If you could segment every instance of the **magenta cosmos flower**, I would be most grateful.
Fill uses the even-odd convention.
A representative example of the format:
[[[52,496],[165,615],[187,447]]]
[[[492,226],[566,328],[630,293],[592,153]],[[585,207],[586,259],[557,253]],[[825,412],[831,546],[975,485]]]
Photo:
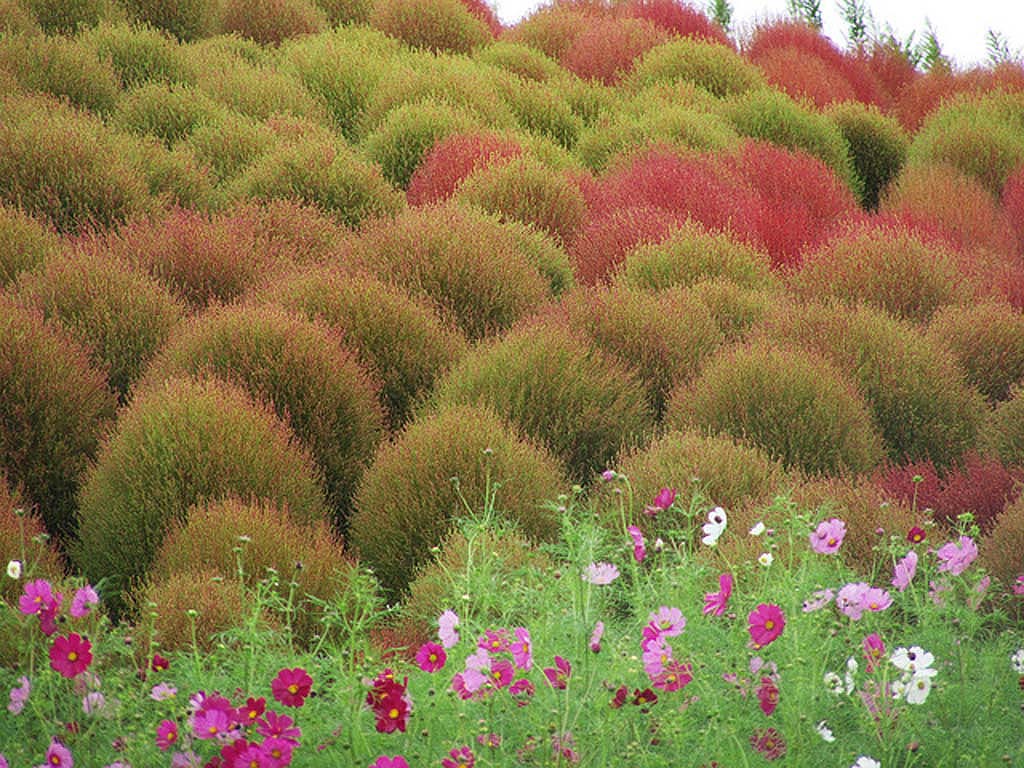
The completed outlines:
[[[437,672],[445,666],[447,658],[446,652],[442,646],[436,643],[428,642],[422,645],[418,650],[415,658],[417,666],[422,670],[429,673]]]
[[[637,563],[642,563],[645,558],[647,553],[643,534],[639,527],[631,525],[626,528],[633,542],[633,552],[634,558]]]
[[[509,649],[517,669],[528,671],[532,669],[533,660],[532,653],[532,640],[529,631],[524,627],[515,627],[514,632],[516,640],[512,642]]]
[[[156,738],[156,745],[163,751],[167,751],[177,744],[179,734],[178,727],[175,721],[165,719],[161,721],[157,727]]]
[[[275,700],[284,706],[291,707],[299,707],[303,706],[305,699],[309,694],[312,686],[312,679],[304,669],[300,668],[281,669],[271,684],[271,690]]]
[[[73,768],[73,760],[70,750],[57,740],[53,738],[45,756],[45,764],[46,768]]]
[[[92,585],[88,585],[78,590],[77,590],[71,604],[70,611],[71,616],[75,618],[82,618],[89,614],[91,610],[91,606],[98,604],[99,598]]]
[[[837,553],[846,533],[846,527],[844,522],[836,518],[832,518],[819,524],[814,532],[810,533],[810,545],[816,553],[829,555]]]
[[[676,496],[676,490],[671,488],[662,488],[656,496],[651,505],[646,506],[644,510],[644,514],[651,517],[655,517],[660,512],[667,510],[674,503]]]
[[[911,550],[894,566],[894,576],[891,582],[901,593],[907,588],[915,575],[918,562],[918,556],[916,552]]]
[[[555,668],[544,668],[543,672],[549,683],[553,688],[560,689],[566,689],[571,672],[571,666],[570,662],[562,657],[555,655]]]
[[[710,615],[721,616],[725,611],[729,599],[732,593],[733,583],[733,577],[728,572],[720,575],[719,582],[720,588],[718,592],[708,593],[704,596],[705,603],[703,610],[703,615]]]
[[[19,607],[21,612],[26,615],[35,615],[44,609],[54,601],[51,584],[44,579],[38,579],[25,584],[22,596],[19,599]]]
[[[936,553],[940,563],[938,568],[939,572],[947,571],[954,575],[961,575],[978,556],[978,548],[970,536],[961,536],[957,543],[950,542],[943,545]]]
[[[405,758],[400,755],[396,755],[393,757],[389,757],[385,755],[380,755],[368,768],[409,768],[408,764]]]
[[[761,648],[767,646],[781,635],[785,626],[785,619],[781,609],[778,605],[761,603],[748,616],[748,629],[755,648]]]
[[[774,679],[768,676],[761,677],[761,682],[756,692],[760,707],[765,715],[771,715],[775,710],[778,704],[780,693],[779,689]]]
[[[72,633],[66,636],[60,636],[55,640],[49,652],[51,668],[66,678],[72,678],[87,670],[92,661],[91,642],[76,633]]]
[[[468,745],[463,747],[451,750],[449,758],[442,759],[441,764],[443,768],[474,768],[475,764],[475,757]]]

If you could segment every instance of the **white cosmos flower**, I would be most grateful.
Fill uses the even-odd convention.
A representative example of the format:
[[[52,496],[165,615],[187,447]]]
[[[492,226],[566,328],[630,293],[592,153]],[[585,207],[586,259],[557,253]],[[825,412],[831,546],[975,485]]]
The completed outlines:
[[[852,693],[855,687],[855,679],[854,677],[859,668],[858,663],[854,657],[849,657],[847,661],[847,670],[845,674],[845,690],[848,695]]]
[[[906,701],[911,704],[923,704],[926,700],[932,687],[932,677],[938,672],[933,669],[924,669],[913,675],[907,684]]]
[[[749,530],[749,534],[753,536],[761,536],[766,530],[765,524],[761,521],[759,521]]]
[[[724,509],[720,507],[714,507],[708,514],[708,522],[701,527],[704,535],[701,542],[707,546],[715,546],[718,540],[727,528],[727,515]]]
[[[909,648],[898,647],[892,653],[890,660],[896,667],[902,671],[914,674],[918,673],[922,670],[929,668],[934,662],[934,655],[917,646],[913,646]]]
[[[1024,675],[1024,647],[1016,651],[1011,657],[1011,663],[1016,673],[1020,675]]]
[[[836,740],[832,730],[827,725],[827,721],[823,720],[816,725],[816,730],[823,740],[830,743]]]
[[[881,763],[867,756],[860,756],[852,767],[853,768],[881,768]]]
[[[824,683],[827,689],[832,693],[836,695],[842,695],[844,688],[843,680],[835,672],[827,671],[824,676]]]
[[[22,573],[22,564],[20,560],[11,560],[7,565],[6,574],[12,579],[16,580],[20,578]]]
[[[771,566],[773,562],[774,558],[772,554],[768,552],[764,552],[759,556],[758,561],[762,566],[767,567]]]

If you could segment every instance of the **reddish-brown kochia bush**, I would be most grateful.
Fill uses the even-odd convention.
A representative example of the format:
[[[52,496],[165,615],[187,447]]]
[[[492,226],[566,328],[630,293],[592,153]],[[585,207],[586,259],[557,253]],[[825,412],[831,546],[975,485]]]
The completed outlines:
[[[439,140],[425,155],[410,179],[406,192],[408,204],[416,206],[442,202],[452,196],[463,180],[476,171],[486,168],[492,164],[520,156],[523,150],[515,139],[490,132],[482,132],[456,133]]]
[[[220,15],[220,32],[225,33],[236,33],[266,45],[278,45],[288,38],[320,32],[327,26],[327,17],[313,0],[223,0]]]
[[[1001,201],[1003,211],[1017,237],[1017,253],[1024,257],[1024,165],[1020,165],[1007,179],[1003,189]]]
[[[853,194],[824,162],[802,151],[785,149],[764,141],[748,141],[744,145],[736,161],[741,174],[758,192],[760,199],[757,221],[759,240],[770,256],[773,268],[788,270],[799,268],[804,251],[818,246],[834,228],[844,223],[858,220],[861,211]]]
[[[857,100],[854,88],[838,70],[819,58],[811,55],[798,48],[789,46],[762,51],[754,62],[772,86],[786,93],[795,100],[809,102],[819,109],[832,105]]]
[[[924,76],[902,52],[893,43],[874,42],[869,49],[855,55],[873,75],[894,108],[900,103],[900,96],[905,88],[919,78]]]
[[[980,563],[991,575],[1009,588],[1024,572],[1021,554],[1024,550],[1024,494],[1012,504],[1007,505],[988,534],[979,545]]]
[[[969,451],[959,464],[940,473],[931,461],[926,461],[886,467],[874,476],[874,481],[889,497],[908,506],[916,501],[917,509],[932,508],[936,520],[952,528],[961,514],[972,513],[983,534],[990,532],[1007,504],[1013,504],[1020,495],[1024,481],[1024,467],[1008,467],[996,458]]]
[[[56,549],[40,537],[48,533],[38,513],[27,500],[23,499],[9,487],[4,474],[0,471],[0,560],[6,563],[15,560],[22,561],[23,574],[27,575],[27,568],[31,565],[33,578],[46,578],[52,581],[59,579],[64,573],[64,565]],[[0,598],[11,605],[15,604],[23,589],[23,582],[15,579],[5,578],[0,584]]]
[[[560,60],[576,38],[595,20],[607,17],[609,13],[608,6],[599,0],[584,0],[576,2],[563,2],[542,7],[505,32],[502,39],[536,48],[555,61]]]
[[[989,416],[982,433],[982,443],[985,449],[995,454],[1007,465],[1024,466],[1024,384],[1013,386],[1007,399],[996,406]]]
[[[575,38],[559,59],[566,69],[584,79],[595,80],[612,86],[629,73],[637,59],[648,50],[669,40],[670,33],[649,20],[642,18],[612,18],[594,19]]]
[[[652,22],[660,28],[680,37],[701,39],[723,45],[735,49],[735,45],[720,26],[709,19],[705,14],[688,4],[679,0],[628,0],[613,5],[613,14],[629,18],[641,18]]]
[[[661,242],[676,228],[684,224],[687,220],[684,215],[651,205],[625,207],[591,219],[584,226],[568,248],[576,279],[583,285],[594,285],[609,280],[612,274],[624,260],[629,252],[640,245],[652,245]]]

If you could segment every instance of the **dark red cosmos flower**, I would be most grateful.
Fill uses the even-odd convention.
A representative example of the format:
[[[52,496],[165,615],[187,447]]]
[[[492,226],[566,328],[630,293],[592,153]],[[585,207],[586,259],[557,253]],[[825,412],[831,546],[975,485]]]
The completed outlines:
[[[754,749],[761,754],[768,760],[774,760],[780,758],[786,754],[786,744],[781,734],[775,728],[769,728],[756,731],[751,735],[750,742]]]
[[[756,692],[760,707],[766,715],[771,715],[776,708],[779,700],[779,689],[772,678],[767,676],[761,678],[761,683]]]
[[[88,639],[84,638],[75,632],[65,636],[60,636],[55,639],[49,653],[51,667],[65,678],[73,678],[85,671],[92,662],[91,644]]]
[[[302,707],[306,697],[311,693],[312,679],[304,669],[300,668],[293,669],[281,669],[271,684],[271,689],[274,699],[284,706],[291,707]]]

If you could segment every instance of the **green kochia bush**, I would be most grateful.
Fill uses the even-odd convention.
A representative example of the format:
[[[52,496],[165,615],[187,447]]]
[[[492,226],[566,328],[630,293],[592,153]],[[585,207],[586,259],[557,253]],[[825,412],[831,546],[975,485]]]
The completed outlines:
[[[707,361],[700,376],[690,385],[677,388],[669,403],[665,421],[670,428],[697,427],[711,434],[724,433],[757,445],[789,468],[797,468],[811,474],[870,471],[882,458],[882,441],[875,428],[867,405],[855,386],[840,369],[821,356],[793,344],[760,340],[729,347]]]
[[[40,26],[48,35],[73,34],[79,29],[94,26],[102,21],[118,19],[123,13],[117,3],[112,0],[22,0],[23,5],[32,11]]]
[[[326,17],[313,0],[222,0],[219,17],[219,28],[221,32],[239,34],[265,45],[277,45],[288,38],[320,32],[327,24]]]
[[[1008,398],[999,404],[989,414],[982,432],[982,443],[985,448],[999,456],[1004,464],[1016,466],[1024,465],[1024,385],[1019,385],[1011,388]]]
[[[107,388],[106,379],[90,363],[85,350],[60,328],[45,322],[42,313],[20,305],[11,298],[0,293],[0,474],[6,474],[10,484],[38,506],[40,514],[51,534],[65,538],[74,531],[75,495],[83,473],[96,452],[100,436],[113,418],[116,400]]]
[[[221,108],[210,98],[194,87],[186,85],[175,85],[156,82],[144,84],[134,89],[120,99],[114,119],[115,124],[128,131],[156,136],[170,146],[189,135],[200,125],[214,119]]]
[[[486,23],[472,15],[464,3],[455,0],[376,0],[369,18],[370,25],[389,35],[401,40],[411,47],[430,51],[468,54],[474,49],[492,41],[493,37]]]
[[[232,111],[225,111],[195,127],[187,138],[186,143],[199,161],[210,168],[217,182],[223,183],[234,179],[246,168],[273,148],[277,141],[272,131],[267,127],[254,119]]]
[[[383,413],[377,399],[377,384],[358,363],[354,354],[343,346],[341,336],[328,327],[272,305],[237,305],[207,310],[172,338],[148,369],[142,387],[176,376],[212,375],[242,386],[255,397],[272,403],[279,417],[286,421],[312,453],[323,472],[328,499],[339,524],[343,527],[354,487],[382,435]]]
[[[889,460],[900,462],[930,459],[939,466],[948,466],[975,445],[985,410],[984,403],[978,392],[967,384],[954,358],[942,345],[927,337],[916,327],[869,306],[851,308],[838,304],[825,305],[819,304],[781,303],[763,317],[757,331],[774,339],[798,344],[826,357],[856,381],[882,434]]]
[[[684,81],[693,83],[720,99],[768,87],[764,77],[758,68],[744,60],[741,56],[726,46],[699,39],[688,38],[673,40],[648,50],[636,65],[625,84],[632,88],[641,89],[655,83]]]
[[[145,24],[104,24],[79,34],[78,39],[85,48],[93,50],[99,59],[109,60],[123,87],[132,88],[151,82],[190,84],[195,81],[195,74],[182,48],[164,32]]]
[[[4,287],[16,278],[20,272],[31,269],[40,263],[58,248],[59,241],[55,234],[37,220],[17,208],[0,202],[0,243],[4,244],[0,252],[0,288]]]
[[[362,561],[371,567],[385,589],[392,595],[403,592],[418,568],[431,560],[431,547],[441,544],[455,520],[481,508],[488,491],[495,493],[494,510],[515,522],[522,534],[534,541],[555,539],[558,532],[558,516],[546,503],[565,490],[567,483],[556,462],[546,451],[527,441],[484,406],[462,406],[445,409],[411,423],[392,443],[382,447],[361,481],[355,498],[356,510],[351,521],[350,538]]]
[[[863,207],[870,210],[877,208],[882,190],[898,175],[906,159],[909,146],[909,139],[896,119],[881,113],[877,108],[853,100],[830,106],[826,113],[837,125],[848,145],[852,162],[863,189],[861,200]]]
[[[67,250],[51,256],[37,270],[22,275],[15,288],[19,298],[43,311],[46,317],[63,326],[87,348],[94,365],[107,373],[110,385],[124,401],[143,368],[188,310],[186,305],[155,279],[126,260],[98,250],[85,248],[77,251]]]
[[[184,520],[191,505],[230,496],[266,499],[286,510],[292,519],[305,524],[326,518],[327,511],[316,468],[310,455],[297,444],[294,435],[269,407],[255,403],[241,388],[216,380],[172,379],[138,395],[120,415],[116,429],[109,434],[82,485],[79,500],[79,539],[72,551],[72,559],[92,584],[107,578],[113,605],[123,607],[122,592],[133,587],[146,573],[174,520]]]
[[[605,467],[624,444],[641,441],[654,429],[654,414],[636,373],[623,363],[590,345],[582,336],[571,331],[564,322],[556,318],[527,323],[464,357],[437,385],[430,402],[437,407],[468,403],[485,404],[556,454],[576,480],[583,482]]]
[[[401,426],[408,418],[415,400],[431,388],[436,378],[449,368],[466,350],[466,340],[457,330],[443,323],[432,306],[424,300],[415,298],[398,286],[389,284],[366,272],[330,267],[319,267],[290,273],[272,281],[257,293],[258,300],[274,302],[313,319],[321,320],[337,330],[359,358],[360,363],[381,380],[380,396],[392,427]]]
[[[79,112],[48,98],[38,96],[20,97],[0,97],[0,112],[5,116],[0,125],[0,200],[23,208],[27,213],[49,221],[61,232],[75,232],[88,227],[108,228],[148,208],[151,203],[145,181],[129,161],[133,147],[128,139],[113,132],[95,117]]]
[[[514,236],[492,217],[475,210],[448,205],[413,208],[395,218],[367,223],[355,248],[357,255],[384,278],[432,301],[446,320],[452,321],[472,340],[506,329],[519,318],[541,306],[549,296],[545,278],[527,255],[521,251]]]
[[[206,36],[212,32],[215,25],[220,0],[177,0],[170,2],[163,0],[124,0],[125,7],[137,20],[150,24],[156,28],[164,30],[180,40],[185,41],[194,40]]]

